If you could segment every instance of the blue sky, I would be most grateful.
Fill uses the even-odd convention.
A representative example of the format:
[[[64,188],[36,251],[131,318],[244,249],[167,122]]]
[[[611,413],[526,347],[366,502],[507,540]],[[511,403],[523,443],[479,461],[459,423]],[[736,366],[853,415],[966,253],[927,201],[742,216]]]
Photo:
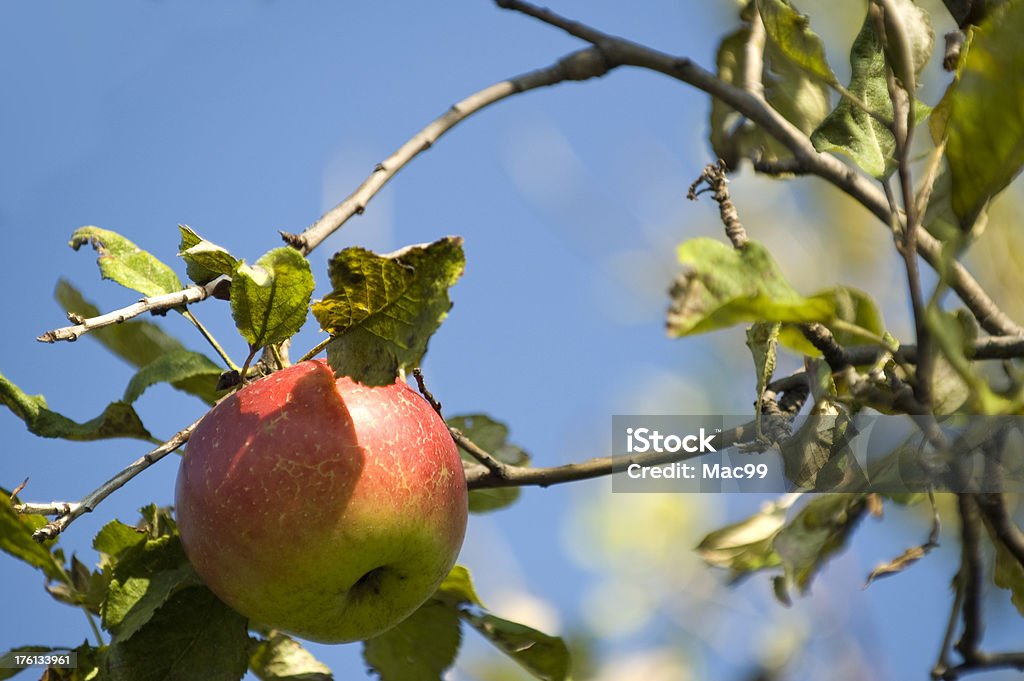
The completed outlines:
[[[550,63],[579,45],[559,32],[481,0],[426,3],[191,2],[5,3],[0,7],[0,220],[3,329],[0,339],[0,372],[62,413],[84,421],[121,394],[132,372],[90,340],[48,347],[33,338],[64,320],[51,294],[59,276],[68,279],[105,310],[132,302],[135,294],[98,278],[93,254],[66,248],[72,230],[88,223],[120,232],[167,262],[175,261],[179,222],[251,261],[278,244],[277,230],[298,231],[355,188],[375,164],[453,102],[498,80]],[[339,248],[357,244],[384,251],[457,233],[465,238],[467,273],[451,292],[456,306],[433,342],[424,368],[431,388],[450,414],[484,411],[512,425],[513,438],[541,464],[552,465],[605,454],[612,413],[744,413],[754,396],[741,332],[672,342],[663,334],[664,293],[674,273],[673,246],[687,237],[720,235],[714,204],[685,202],[685,189],[711,156],[705,140],[707,98],[659,75],[622,69],[594,83],[570,84],[513,98],[464,123],[407,168],[358,216],[312,254],[313,274],[326,283],[326,259]],[[473,518],[463,558],[476,572],[484,599],[522,607],[564,631],[592,625],[598,593],[623,566],[578,543],[579,519],[617,513],[605,483],[526,490],[519,506],[493,517]],[[866,668],[878,679],[923,673],[938,644],[953,565],[949,552],[914,573],[859,591],[869,567],[924,537],[904,528],[898,511],[891,527],[871,524],[851,552],[834,563],[812,597],[796,605],[796,620],[815,622],[836,606]],[[36,439],[8,413],[0,413],[0,484],[10,488],[31,477],[23,497],[36,500],[77,498],[144,451],[142,444],[124,441],[78,444]],[[829,242],[816,229],[804,228],[837,194],[817,182],[782,186],[747,175],[734,182],[737,203],[757,218],[747,229],[786,252],[779,258],[805,291],[828,286],[842,269],[817,250]],[[635,3],[558,0],[555,10],[711,66],[717,40],[733,23],[733,3],[657,0]],[[89,634],[82,615],[47,598],[38,574],[12,560],[0,559],[0,580],[9,616],[0,627],[0,649],[27,643],[77,643]],[[166,459],[70,528],[62,544],[91,560],[90,537],[112,517],[130,520],[145,502],[171,503],[176,461]],[[138,408],[151,431],[164,438],[202,413],[201,405],[163,386],[143,396]],[[757,501],[679,499],[686,545]],[[596,647],[610,657],[648,648],[690,627],[659,611],[653,624],[601,638]],[[754,576],[736,592],[721,592],[722,610],[734,615],[753,603],[757,626],[740,617],[739,632],[771,630],[769,582]],[[877,295],[902,329],[899,273],[873,264],[854,283]],[[726,675],[744,668],[759,647],[740,638],[739,651],[701,643],[709,668]],[[225,305],[213,301],[195,310],[236,358],[245,356]],[[363,671],[356,646],[315,648],[343,679]],[[196,349],[204,348],[184,321],[170,316],[160,322]],[[845,73],[846,34],[833,50],[836,72]],[[311,321],[295,343],[305,349],[319,340]],[[865,231],[884,249],[887,235],[872,224]],[[825,27],[841,27],[842,11],[823,15]],[[862,210],[842,219],[869,223]]]

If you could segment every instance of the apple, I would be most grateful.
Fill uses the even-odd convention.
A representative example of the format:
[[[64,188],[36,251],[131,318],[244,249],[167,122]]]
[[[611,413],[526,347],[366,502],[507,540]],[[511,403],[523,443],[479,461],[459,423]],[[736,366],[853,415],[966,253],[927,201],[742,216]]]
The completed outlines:
[[[346,377],[336,379],[326,362],[319,360],[300,363],[254,382],[219,402],[202,420],[190,437],[175,486],[177,519],[184,550],[200,576],[217,596],[253,622],[314,641],[337,643],[368,639],[403,621],[433,594],[455,562],[463,541],[468,513],[467,490],[460,457],[446,426],[428,403],[402,380],[385,387],[366,387]]]

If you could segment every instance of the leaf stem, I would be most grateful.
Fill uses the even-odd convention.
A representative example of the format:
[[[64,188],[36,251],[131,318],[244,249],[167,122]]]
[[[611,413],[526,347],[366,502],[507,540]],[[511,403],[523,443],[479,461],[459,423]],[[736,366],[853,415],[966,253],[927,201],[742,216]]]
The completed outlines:
[[[239,371],[239,367],[234,363],[230,357],[215,338],[189,309],[184,309],[181,314],[191,322],[199,331],[204,338],[221,358],[230,370]]]

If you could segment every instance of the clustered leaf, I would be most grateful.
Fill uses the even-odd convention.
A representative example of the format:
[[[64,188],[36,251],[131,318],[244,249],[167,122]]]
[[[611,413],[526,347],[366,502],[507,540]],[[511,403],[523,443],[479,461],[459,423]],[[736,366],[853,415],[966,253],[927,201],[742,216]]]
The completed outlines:
[[[294,248],[282,247],[267,252],[252,267],[239,260],[232,274],[231,303],[232,315],[239,331],[253,350],[282,342],[298,332],[305,322],[314,284],[308,261]]]
[[[328,361],[337,375],[345,375],[367,385],[385,385],[394,382],[400,370],[417,367],[426,351],[429,338],[437,329],[451,307],[447,289],[463,274],[464,262],[461,237],[448,237],[430,244],[408,247],[389,255],[378,255],[363,248],[349,248],[336,253],[328,263],[332,292],[313,304],[313,312],[323,329],[334,338],[328,346]]]
[[[382,681],[441,681],[443,672],[453,664],[461,639],[461,622],[466,622],[497,648],[510,657],[535,678],[545,681],[565,681],[569,676],[569,653],[563,639],[544,634],[527,626],[499,618],[486,611],[477,595],[468,569],[456,565],[433,597],[409,618],[384,634],[364,642],[364,659],[379,675]]]
[[[232,275],[240,262],[224,248],[202,238],[196,232],[186,225],[179,225],[180,236],[179,255],[186,262],[186,272],[190,280],[197,284],[203,285],[222,275]]]
[[[785,507],[771,505],[746,519],[717,530],[706,536],[698,547],[698,552],[707,564],[730,569],[733,580],[755,571],[781,567],[783,573],[774,578],[774,587],[777,597],[785,604],[789,604],[789,592],[795,585],[801,593],[806,593],[813,579],[830,557],[840,550],[868,509],[868,494],[816,494],[787,523]]]

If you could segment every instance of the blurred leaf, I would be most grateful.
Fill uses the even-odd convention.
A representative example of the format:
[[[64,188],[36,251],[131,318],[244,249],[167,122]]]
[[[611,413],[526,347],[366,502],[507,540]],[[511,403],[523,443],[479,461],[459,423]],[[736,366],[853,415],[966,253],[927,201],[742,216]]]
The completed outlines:
[[[875,178],[884,178],[894,170],[895,139],[887,127],[844,97],[838,105],[812,134],[811,139],[817,151],[845,154],[860,168]],[[892,108],[887,85],[884,53],[873,30],[872,19],[868,16],[853,44],[850,56],[852,75],[847,90],[885,120],[892,120]]]
[[[174,292],[183,289],[181,282],[171,268],[124,237],[114,232],[93,226],[81,227],[73,233],[69,245],[77,251],[85,244],[90,243],[99,255],[97,261],[103,278],[115,281],[121,285],[139,292],[148,297]]]
[[[447,237],[430,244],[408,247],[383,257],[361,248],[349,248],[336,253],[328,263],[333,292],[313,304],[313,311],[322,329],[334,337],[328,348],[328,360],[336,375],[346,375],[366,385],[387,385],[394,381],[400,369],[418,366],[426,350],[430,336],[435,332],[451,307],[447,289],[463,274],[464,262],[461,237]]]
[[[959,65],[957,77],[947,90],[931,121],[932,136],[937,141],[947,137],[946,154],[951,174],[952,206],[962,230],[970,229],[993,197],[1003,190],[1024,167],[1024,41],[1024,4],[1016,2],[1006,4],[972,31]]]
[[[756,393],[755,408],[756,414],[760,417],[761,409],[761,400],[776,368],[778,337],[781,324],[760,322],[749,327],[746,332],[746,345],[750,350],[754,361],[756,377]]]
[[[494,420],[484,414],[470,414],[446,418],[446,423],[460,431],[483,449],[505,464],[524,466],[529,464],[530,458],[521,448],[507,442],[509,430],[505,424]],[[505,507],[516,501],[521,494],[518,487],[471,490],[469,494],[469,507],[471,512],[487,512]],[[467,451],[460,446],[459,453],[464,461],[475,463],[476,459]]]
[[[32,537],[32,533],[47,523],[43,516],[20,514],[15,511],[10,501],[10,491],[0,487],[0,541],[0,550],[43,571],[49,580],[63,581],[64,577],[63,566],[54,556],[48,546],[37,542]]]
[[[184,349],[182,343],[166,333],[156,324],[144,320],[133,319],[122,323],[91,330],[86,337],[95,339],[114,354],[135,367],[143,367],[166,353]],[[63,309],[80,315],[87,318],[99,316],[101,310],[83,297],[75,287],[62,278],[58,283],[54,294]]]
[[[77,607],[83,607],[93,614],[98,614],[107,589],[107,580],[103,573],[99,571],[93,572],[73,555],[69,569],[70,582],[48,583],[45,588],[47,592],[58,601]]]
[[[365,641],[363,645],[363,657],[367,664],[376,671],[382,681],[441,681],[443,672],[454,663],[461,641],[461,633],[458,609],[437,599],[431,599],[398,625],[378,636]]]
[[[995,548],[995,565],[993,579],[996,586],[1009,591],[1012,603],[1020,614],[1024,616],[1024,568],[998,537],[989,529],[990,537]]]
[[[470,604],[483,607],[483,604],[476,593],[469,570],[461,565],[455,565],[439,587],[435,597],[455,605]]]
[[[773,540],[784,525],[786,514],[785,508],[772,504],[752,516],[709,533],[697,547],[697,553],[706,563],[718,567],[730,569],[736,579],[746,573],[780,565],[781,560],[773,547]]]
[[[875,580],[881,577],[899,573],[903,571],[926,555],[930,549],[924,545],[912,547],[903,552],[900,556],[873,569],[866,579],[865,587],[869,585]]]
[[[148,440],[153,439],[131,406],[123,402],[113,402],[106,407],[101,415],[85,423],[79,423],[48,409],[45,398],[41,395],[29,396],[0,373],[0,399],[13,413],[24,421],[29,431],[40,437],[59,438],[75,441],[88,441],[111,438],[126,437]]]
[[[864,514],[867,507],[865,494],[824,494],[814,496],[776,536],[774,546],[782,561],[785,582],[780,589],[785,593],[790,585],[796,585],[802,593],[806,593],[816,573],[822,568],[829,558],[841,549]]]
[[[205,355],[187,350],[178,350],[162,355],[141,369],[133,376],[125,390],[123,401],[130,404],[136,401],[147,388],[157,383],[166,382],[200,397],[209,404],[213,404],[217,398],[217,382],[223,370]]]
[[[820,37],[810,29],[808,17],[800,13],[786,0],[756,0],[757,8],[762,18],[767,35],[787,58],[819,79],[828,83],[836,82],[836,78],[826,59],[824,44]]]
[[[253,673],[262,681],[331,681],[333,677],[330,669],[318,660],[297,641],[281,632],[273,632],[268,639],[260,642],[250,658],[249,665]]]
[[[810,134],[827,115],[830,108],[830,92],[825,84],[809,75],[804,69],[790,60],[775,43],[769,40],[764,47],[762,73],[758,74],[768,103],[805,134]],[[715,155],[725,161],[729,168],[738,169],[740,158],[754,158],[759,160],[775,162],[793,157],[791,152],[783,145],[732,108],[717,98],[712,98],[710,118],[710,142]],[[721,40],[716,57],[718,77],[725,82],[740,87],[746,87],[746,47],[750,37],[750,26],[745,26]]]
[[[934,34],[929,13],[920,7],[912,0],[889,0],[888,6],[893,12],[882,12],[883,23],[886,39],[886,52],[890,67],[904,89],[909,90],[912,98],[916,87],[917,77],[930,60],[934,45]],[[899,41],[900,34],[905,37],[906,43]],[[903,46],[908,49],[910,53],[903,53]]]
[[[878,336],[883,336],[886,331],[884,321],[876,303],[870,295],[853,287],[839,286],[816,293],[813,299],[826,301],[833,310],[832,319],[822,321],[827,327],[836,319],[861,328]],[[811,357],[820,357],[822,353],[805,338],[799,328],[785,324],[780,332],[780,342],[792,350]],[[844,329],[832,329],[833,336],[841,346],[864,344],[865,339]]]
[[[547,635],[527,626],[486,614],[463,613],[464,618],[481,634],[500,650],[513,659],[536,678],[545,681],[563,681],[569,678],[570,659],[567,647],[561,638]]]
[[[692,335],[730,326],[743,322],[795,322],[828,321],[834,314],[833,302],[825,299],[801,297],[784,278],[770,253],[759,243],[750,240],[743,249],[735,249],[715,239],[699,238],[690,240],[679,246],[679,259],[685,268],[670,290],[672,302],[668,315],[668,331],[671,336]]]
[[[239,681],[246,671],[249,654],[249,642],[246,619],[223,604],[206,587],[198,586],[177,592],[160,608],[145,626],[129,639],[116,641],[109,648],[106,680],[121,681]]]
[[[231,308],[233,317],[239,331],[253,349],[260,348],[286,340],[299,331],[307,318],[309,302],[314,288],[314,282],[308,262],[298,251],[290,247],[282,247],[267,252],[251,267],[242,262],[236,267],[232,277]]]
[[[121,553],[111,571],[107,597],[103,604],[102,617],[104,627],[113,633],[117,640],[123,641],[129,639],[151,620],[162,606],[176,593],[202,583],[188,561],[177,537],[165,536],[144,541],[129,547]]]
[[[811,412],[795,434],[779,443],[786,478],[798,488],[809,490],[814,489],[834,489],[843,479],[837,479],[819,479],[819,475],[831,460],[844,456],[848,449],[846,445],[846,431],[850,424],[848,417],[829,400],[820,400],[815,402]]]
[[[197,284],[205,284],[222,275],[231,276],[240,262],[225,249],[202,238],[187,225],[179,225],[181,236],[178,255],[182,257],[186,264],[186,272],[190,280]]]

